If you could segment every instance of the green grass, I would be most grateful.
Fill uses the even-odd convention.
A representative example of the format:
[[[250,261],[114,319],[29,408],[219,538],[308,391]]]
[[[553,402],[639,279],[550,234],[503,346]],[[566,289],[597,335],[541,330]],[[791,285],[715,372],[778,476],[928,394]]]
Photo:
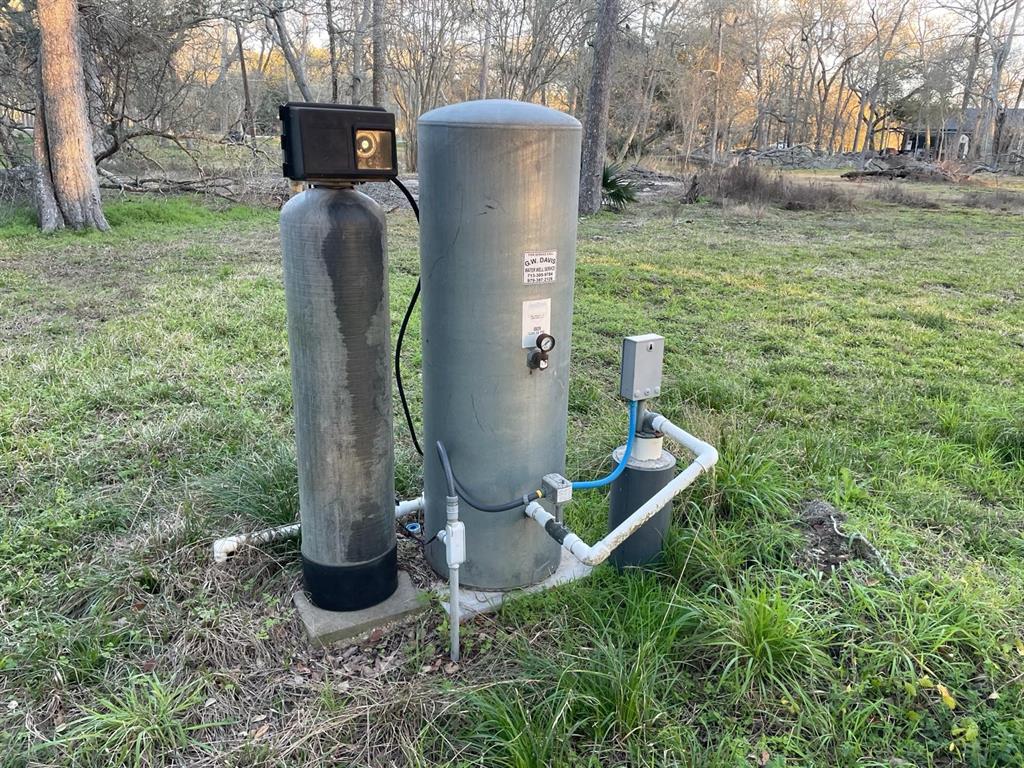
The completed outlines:
[[[67,729],[55,741],[56,748],[66,752],[73,763],[84,765],[115,765],[139,768],[159,763],[168,755],[187,747],[207,725],[191,722],[195,710],[203,703],[204,687],[202,681],[184,688],[165,683],[155,676],[140,676],[127,682],[120,690],[109,696],[102,696],[95,705],[83,708],[81,716],[69,723]]]
[[[110,234],[40,236],[22,213],[0,225],[0,766],[179,763],[548,766],[885,766],[1024,765],[1024,502],[1024,219],[998,211],[910,208],[864,199],[853,213],[782,212],[648,203],[585,220],[580,229],[567,465],[572,477],[601,472],[626,420],[615,395],[620,337],[655,330],[667,338],[665,386],[656,408],[721,449],[720,466],[678,501],[663,564],[645,573],[599,569],[589,580],[513,601],[495,618],[465,626],[466,658],[456,672],[443,672],[444,626],[433,612],[405,635],[368,645],[356,658],[309,649],[298,633],[289,602],[300,570],[295,544],[245,552],[226,569],[210,565],[209,544],[220,535],[293,520],[296,508],[287,343],[275,213],[246,208],[213,210],[188,199],[109,202]],[[898,577],[890,580],[876,561],[855,558],[830,575],[806,569],[797,506],[814,497],[828,500],[877,547]],[[418,271],[415,221],[398,213],[390,217],[393,319],[397,325]],[[575,531],[594,538],[605,529],[606,497],[596,491],[578,494],[566,514]],[[397,418],[398,491],[407,498],[419,490],[418,462]],[[418,367],[418,321],[413,321],[407,369]],[[408,377],[414,411],[421,401],[417,376]]]

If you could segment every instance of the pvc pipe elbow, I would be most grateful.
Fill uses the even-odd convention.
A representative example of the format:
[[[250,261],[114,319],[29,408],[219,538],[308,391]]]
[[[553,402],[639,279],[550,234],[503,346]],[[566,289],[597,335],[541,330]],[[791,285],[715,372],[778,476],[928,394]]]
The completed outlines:
[[[395,512],[396,518],[401,518],[423,510],[425,506],[425,497],[422,495],[412,500],[402,501],[397,504]]]
[[[214,562],[219,564],[227,561],[231,556],[237,552],[240,546],[240,536],[231,536],[214,541],[212,546],[213,552]]]

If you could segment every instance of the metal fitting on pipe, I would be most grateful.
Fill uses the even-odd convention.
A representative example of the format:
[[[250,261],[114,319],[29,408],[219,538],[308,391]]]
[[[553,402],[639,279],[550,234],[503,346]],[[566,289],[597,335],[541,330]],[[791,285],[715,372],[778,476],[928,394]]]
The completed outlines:
[[[567,551],[583,563],[590,566],[596,566],[608,558],[610,553],[697,479],[702,473],[709,472],[718,460],[718,452],[713,446],[689,434],[659,414],[648,412],[644,422],[652,431],[662,433],[681,446],[695,454],[695,459],[687,468],[593,546],[589,545],[559,522],[540,503],[534,502],[527,506],[524,514],[536,522]]]

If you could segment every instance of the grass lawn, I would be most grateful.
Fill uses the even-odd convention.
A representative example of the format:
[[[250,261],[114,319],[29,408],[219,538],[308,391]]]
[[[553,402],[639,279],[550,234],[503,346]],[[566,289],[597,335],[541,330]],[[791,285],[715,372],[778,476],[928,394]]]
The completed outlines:
[[[290,520],[296,515],[288,361],[275,212],[239,208],[212,212],[186,200],[111,202],[111,234],[40,236],[18,216],[0,228],[0,765],[201,765],[758,766],[1021,766],[1024,750],[1024,217],[985,210],[902,208],[867,199],[847,213],[759,211],[645,203],[622,215],[603,214],[580,224],[568,470],[576,477],[596,473],[624,431],[625,409],[615,396],[620,338],[655,331],[667,337],[666,386],[655,407],[722,450],[717,472],[678,502],[664,567],[621,575],[602,567],[588,580],[517,601],[464,627],[465,659],[449,666],[442,610],[351,649],[312,650],[299,635],[289,600],[300,576],[295,542],[246,552],[226,566],[213,566],[208,545],[220,535]],[[409,214],[390,215],[395,325],[417,278],[416,226]],[[580,492],[566,516],[585,538],[602,533],[606,509],[602,491]],[[397,417],[399,492],[406,498],[418,491],[418,461]],[[837,507],[842,532],[867,537],[849,541],[808,520],[804,503],[818,498]],[[416,370],[416,337],[406,367]]]

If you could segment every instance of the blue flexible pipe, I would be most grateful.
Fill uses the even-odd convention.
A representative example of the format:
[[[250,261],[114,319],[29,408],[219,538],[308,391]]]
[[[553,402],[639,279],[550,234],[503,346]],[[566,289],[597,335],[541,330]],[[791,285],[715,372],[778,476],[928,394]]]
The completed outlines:
[[[571,483],[574,490],[598,488],[614,482],[624,471],[630,458],[635,440],[638,414],[638,401],[632,400],[629,405],[629,424],[627,441],[624,454],[620,462],[610,474],[603,478],[589,481],[579,481]]]

